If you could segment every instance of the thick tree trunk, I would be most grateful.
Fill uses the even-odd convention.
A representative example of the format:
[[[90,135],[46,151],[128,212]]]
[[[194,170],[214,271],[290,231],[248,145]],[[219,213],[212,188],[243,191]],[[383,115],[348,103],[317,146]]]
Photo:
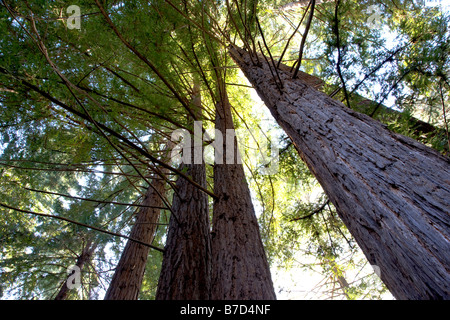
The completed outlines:
[[[210,298],[210,288],[211,256],[208,202],[207,195],[193,186],[184,179],[180,177],[177,182],[177,191],[174,195],[172,207],[173,214],[170,220],[161,273],[156,296],[156,300],[206,300]],[[188,165],[182,169],[187,169],[186,174],[192,177],[194,181],[206,187],[205,166],[200,164]]]
[[[293,10],[301,7],[305,7],[309,4],[310,0],[302,0],[298,1],[293,1],[286,4],[278,8],[280,10]],[[321,4],[325,2],[329,2],[331,0],[316,0],[316,5]]]
[[[351,108],[356,111],[367,115],[386,124],[392,122],[397,123],[401,121],[404,116],[402,112],[390,108],[384,105],[380,105],[376,102],[360,95],[354,92],[350,97]],[[443,128],[436,127],[415,117],[409,116],[407,120],[414,135],[418,137],[418,141],[422,142],[422,136],[424,135],[428,137],[437,137],[442,140],[446,140],[446,130]],[[299,71],[301,78],[306,84],[311,86],[320,91],[323,91],[323,88],[326,83],[321,79],[315,76]],[[290,73],[291,67],[281,64],[280,65],[280,69]],[[446,149],[448,149],[448,143],[444,143]],[[337,99],[337,95],[336,97],[333,99]]]
[[[230,54],[253,85],[279,124],[291,138],[300,155],[315,175],[371,264],[379,266],[381,279],[397,299],[450,299],[450,221],[450,159],[409,138],[390,132],[385,126],[365,115],[355,112],[308,85],[301,78],[293,80],[290,74],[278,70],[284,88],[279,91],[270,72],[269,67],[263,60],[259,67],[252,64],[248,54],[239,48],[230,47]]]
[[[89,262],[92,258],[92,256],[97,246],[98,245],[94,244],[90,241],[88,241],[84,247],[81,254],[78,257],[75,265],[81,270],[82,270],[85,264],[89,263]],[[61,287],[55,298],[55,300],[64,300],[66,299],[70,289],[69,288],[67,284],[67,278],[66,280]]]
[[[234,139],[233,156],[223,158],[223,164],[214,163],[214,194],[219,198],[214,201],[213,216],[212,251],[213,255],[212,282],[212,299],[241,300],[272,299],[276,298],[273,286],[269,267],[260,235],[259,228],[242,164],[237,164],[237,154],[238,150],[236,140]],[[216,128],[226,137],[226,129],[234,129],[230,105],[224,87],[221,101],[216,108]],[[226,163],[225,158],[233,158],[233,164]],[[226,150],[226,139],[224,138],[223,150]]]
[[[206,194],[181,177],[177,181],[172,204],[172,215],[170,219],[162,267],[157,289],[156,300],[206,300],[210,299],[211,279],[211,247],[208,198]],[[193,181],[206,188],[206,176],[205,163],[201,164],[183,164],[181,170],[186,170],[185,174],[191,177]],[[194,87],[193,107],[197,107],[198,115],[201,107],[200,94],[198,83]],[[194,148],[192,148],[191,157],[191,163],[194,163]]]
[[[137,300],[139,295],[144,275],[150,247],[128,240],[123,251],[108,289],[104,298],[106,300]],[[130,233],[130,238],[151,244],[153,241],[161,211],[158,207],[162,207],[163,203],[161,196],[165,194],[165,181],[159,177],[155,177],[152,181],[152,186],[149,186],[142,204],[149,207],[141,207],[137,210],[135,222]]]

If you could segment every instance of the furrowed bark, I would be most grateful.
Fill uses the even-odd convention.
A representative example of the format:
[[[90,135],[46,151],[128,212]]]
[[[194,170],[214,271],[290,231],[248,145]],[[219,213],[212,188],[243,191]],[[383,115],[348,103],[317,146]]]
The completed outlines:
[[[172,215],[170,219],[161,273],[159,279],[156,300],[206,300],[210,299],[211,279],[211,247],[208,199],[206,194],[180,176],[176,182],[177,191],[174,195],[172,206],[172,211],[176,216]],[[205,164],[192,164],[194,152],[191,152],[191,164],[183,164],[181,170],[186,170],[185,174],[191,177],[193,181],[206,188],[206,175]],[[198,83],[194,88],[193,105],[197,106],[198,112],[201,108],[200,93]]]
[[[150,247],[128,240],[123,251],[108,289],[104,298],[106,300],[137,300],[140,292]],[[163,204],[161,197],[165,192],[165,181],[155,176],[152,181],[153,187],[149,186],[142,204],[150,207],[140,207],[136,214],[135,224],[133,225],[130,236],[132,239],[136,239],[142,242],[152,244],[159,220],[161,209],[154,207],[161,207]]]
[[[281,95],[270,75],[269,67],[264,63],[259,67],[252,64],[248,54],[240,48],[230,47],[230,54],[253,85],[279,124],[291,138],[300,155],[314,174],[337,209],[342,219],[372,265],[376,265],[380,268],[382,280],[397,299],[450,299],[450,214],[450,159],[414,140],[392,132],[379,122],[348,108],[306,84],[300,74],[299,79],[291,79],[290,75],[280,70],[280,74],[284,87]]]
[[[267,300],[276,299],[268,263],[261,238],[258,224],[244,172],[243,165],[237,163],[237,145],[236,138],[234,138],[233,163],[229,164],[223,158],[223,164],[215,163],[214,168],[214,193],[219,198],[214,201],[213,216],[212,251],[213,255],[212,282],[212,299],[219,300],[253,300],[262,299]],[[231,107],[223,86],[222,98],[216,107],[216,127],[223,135],[223,150],[226,151],[226,129],[234,129],[231,111]]]

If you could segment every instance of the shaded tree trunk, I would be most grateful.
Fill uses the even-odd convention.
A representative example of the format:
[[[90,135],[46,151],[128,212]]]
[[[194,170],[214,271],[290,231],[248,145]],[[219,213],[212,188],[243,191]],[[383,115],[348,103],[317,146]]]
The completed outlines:
[[[279,91],[265,61],[259,67],[252,64],[247,52],[236,47],[230,47],[230,54],[253,85],[279,124],[291,138],[301,157],[312,171],[335,206],[340,216],[372,265],[380,267],[380,277],[397,299],[450,299],[450,214],[450,159],[411,139],[389,131],[385,126],[365,115],[355,112],[308,85],[301,78],[293,80],[289,74],[279,70],[283,88]]]
[[[251,300],[260,299],[276,299],[269,267],[261,239],[259,228],[242,164],[237,164],[237,157],[238,151],[236,137],[234,140],[233,155],[223,158],[223,164],[214,163],[214,194],[219,198],[214,201],[213,216],[212,251],[213,255],[212,282],[212,299],[226,300],[239,299],[247,299]],[[216,107],[216,120],[215,127],[223,134],[223,150],[226,150],[227,139],[225,138],[227,129],[234,129],[230,105],[223,85],[222,98]],[[233,163],[229,164],[224,158],[233,159]]]
[[[88,241],[84,247],[81,253],[78,257],[75,265],[81,270],[82,270],[84,266],[88,263],[89,263],[92,258],[92,256],[98,244],[94,244],[90,241]],[[61,287],[55,298],[55,300],[64,300],[66,299],[70,289],[69,288],[67,284],[68,279],[66,279],[66,280]]]
[[[177,181],[172,204],[172,214],[170,220],[161,272],[157,289],[156,300],[206,300],[210,299],[211,279],[211,249],[208,201],[207,194],[195,187],[181,176]],[[194,164],[193,158],[194,152],[191,152],[191,164],[183,164],[181,169],[197,183],[206,188],[206,175],[205,164]],[[201,109],[200,92],[198,83],[194,87],[194,95],[192,104],[196,107],[197,111]]]
[[[137,300],[140,292],[150,247],[128,240],[123,251],[108,289],[104,298],[106,300]],[[155,176],[151,182],[153,186],[149,186],[142,204],[149,207],[140,207],[137,211],[135,221],[130,234],[130,238],[138,240],[145,243],[152,244],[160,217],[160,213],[163,202],[161,196],[165,194],[165,180]]]

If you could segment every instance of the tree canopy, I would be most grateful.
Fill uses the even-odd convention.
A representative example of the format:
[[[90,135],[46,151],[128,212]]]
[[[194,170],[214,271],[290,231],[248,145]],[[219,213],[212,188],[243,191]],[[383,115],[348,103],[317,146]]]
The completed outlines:
[[[273,274],[277,295],[284,298],[378,299],[391,297],[314,177],[297,153],[291,141],[265,109],[249,83],[228,55],[227,49],[230,44],[260,52],[273,66],[273,81],[277,82],[276,63],[308,73],[319,89],[349,107],[383,122],[392,130],[423,142],[445,155],[449,152],[448,115],[450,64],[449,14],[444,8],[427,6],[421,1],[283,1],[243,0],[215,1],[162,0],[150,1],[133,0],[25,1],[2,0],[0,14],[0,109],[0,287],[2,298],[25,299],[53,299],[68,276],[67,269],[75,264],[85,248],[96,244],[92,259],[83,267],[80,288],[69,291],[69,299],[102,299],[133,224],[133,220],[154,175],[167,182],[160,219],[147,263],[140,299],[155,299],[173,194],[177,178],[182,177],[214,199],[213,165],[207,165],[207,188],[200,186],[174,161],[165,160],[166,145],[175,130],[184,129],[194,134],[193,120],[202,121],[204,130],[210,134],[214,127],[215,106],[225,89],[231,103],[235,128],[246,133],[239,139],[242,159],[257,215],[263,242]],[[296,283],[307,282],[300,275],[318,273],[318,279],[305,295],[283,279],[291,275]],[[202,96],[200,116],[192,98],[195,83],[199,83]],[[268,160],[272,150],[278,151],[276,171],[267,173]],[[67,9],[71,5],[79,9],[81,17]]]

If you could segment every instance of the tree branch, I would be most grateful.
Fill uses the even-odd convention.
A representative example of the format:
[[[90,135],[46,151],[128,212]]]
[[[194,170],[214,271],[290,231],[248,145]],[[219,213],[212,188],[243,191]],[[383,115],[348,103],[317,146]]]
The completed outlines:
[[[310,13],[304,33],[302,39],[299,52],[299,56],[298,63],[294,71],[293,76],[294,80],[296,78],[300,68],[303,54],[304,47],[306,40],[311,24],[312,19],[314,15],[315,4],[315,0],[311,0],[311,9]]]
[[[118,202],[114,201],[98,200],[80,197],[59,193],[42,190],[32,189],[34,188],[23,187],[23,189],[35,192],[53,195],[65,197],[77,200],[79,200],[98,203],[101,204],[105,204],[122,205],[132,207],[143,207],[147,208],[147,207],[165,210],[169,210],[168,209],[167,207],[157,206],[153,206],[138,204],[134,204]]]
[[[321,206],[310,213],[304,216],[295,218],[290,220],[290,222],[306,219],[320,212],[325,209],[330,200],[328,198]]]
[[[340,0],[337,0],[335,8],[334,25],[333,31],[334,31],[336,38],[336,44],[338,51],[337,71],[342,84],[342,87],[344,91],[344,96],[348,107],[351,108],[350,106],[349,97],[346,86],[345,81],[342,74],[340,65],[342,59],[341,55],[340,42],[339,30],[338,9],[340,2]]]
[[[180,95],[164,76],[159,71],[153,63],[151,62],[125,39],[114,24],[105,10],[99,0],[95,0],[95,1],[101,12],[108,24],[117,36],[126,47],[130,50],[154,72],[163,82],[167,87],[174,95],[176,98],[183,106],[196,121],[197,119],[185,99],[183,99]]]
[[[169,165],[153,156],[146,151],[141,148],[137,146],[127,138],[99,122],[96,122],[99,127],[106,132],[110,134],[120,140],[133,149],[153,162],[160,165],[164,168],[168,169],[173,172],[182,177],[195,186],[215,199],[218,197],[213,193],[200,185],[194,181],[181,171]],[[87,121],[91,122],[88,116],[65,104],[39,88],[25,80],[20,80],[24,85],[40,94],[52,102],[58,105],[68,111],[78,116]]]
[[[277,86],[280,92],[283,87],[283,85],[282,81],[278,72],[277,66],[275,64],[273,57],[267,44],[261,27],[259,21],[259,20],[255,15],[255,17],[257,24],[259,30],[265,47],[268,52],[270,58],[279,82],[280,82],[279,86],[277,80],[274,76],[274,80],[276,84],[277,82]],[[270,64],[267,60],[267,62],[270,68]],[[262,51],[262,47],[261,49],[261,53],[264,55]]]
[[[64,221],[90,229],[103,233],[118,237],[124,238],[137,243],[151,248],[164,253],[164,250],[158,247],[152,245],[132,238],[121,234],[109,231],[93,226],[89,225],[63,217],[55,215],[48,214],[25,210],[9,206],[3,203],[0,203],[0,206],[15,211],[38,216],[52,218],[59,220]]]
[[[447,140],[449,149],[450,151],[450,146],[449,131],[448,124],[446,116],[445,104],[442,87],[442,81],[440,81],[439,84],[441,101],[442,103],[443,114],[445,127],[446,131]]]
[[[290,42],[297,32],[302,23],[311,4],[311,2],[309,2],[308,6],[305,11],[298,25],[295,29],[293,33],[287,41],[277,64],[277,68],[279,68],[285,53],[286,52]]]

